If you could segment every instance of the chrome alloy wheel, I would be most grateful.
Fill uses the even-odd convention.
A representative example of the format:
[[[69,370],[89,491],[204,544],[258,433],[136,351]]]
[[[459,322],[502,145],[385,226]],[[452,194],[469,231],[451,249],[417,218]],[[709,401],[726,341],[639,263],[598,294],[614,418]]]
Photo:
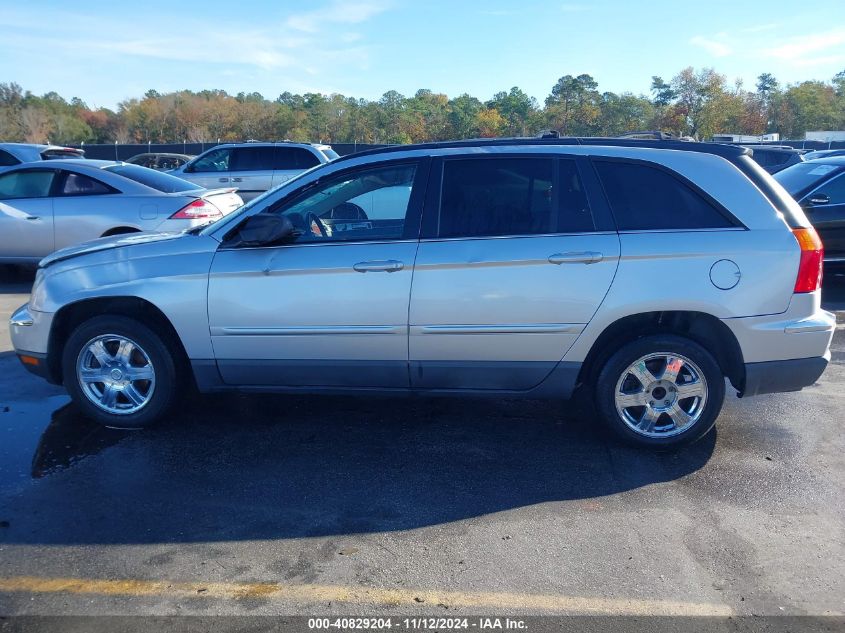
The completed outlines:
[[[621,375],[616,385],[614,393],[616,410],[628,427],[636,433],[652,438],[670,437],[681,433],[697,421],[703,413],[708,398],[708,387],[703,372],[694,362],[683,356],[667,352],[658,352],[646,355],[633,362]]]
[[[145,406],[151,400],[155,386],[155,371],[148,355],[137,343],[121,335],[105,334],[94,338],[85,345],[79,354],[76,365],[77,378],[84,394],[97,407],[110,414],[123,415],[135,413]]]

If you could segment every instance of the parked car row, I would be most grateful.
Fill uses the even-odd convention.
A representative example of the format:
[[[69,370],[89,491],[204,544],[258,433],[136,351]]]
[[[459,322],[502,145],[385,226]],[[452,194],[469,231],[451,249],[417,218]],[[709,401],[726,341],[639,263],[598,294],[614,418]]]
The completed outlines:
[[[797,390],[816,382],[828,363],[836,318],[819,307],[823,246],[803,210],[743,147],[652,139],[499,139],[403,146],[359,153],[311,168],[208,226],[181,233],[113,237],[60,250],[41,261],[30,302],[13,315],[10,329],[15,348],[26,369],[66,388],[84,413],[110,427],[143,427],[163,417],[190,384],[207,393],[227,390],[462,395],[568,398],[578,386],[589,391],[601,419],[618,437],[642,446],[671,447],[697,440],[713,427],[723,403],[726,377],[741,396]],[[194,159],[230,179],[243,159],[235,147]],[[271,156],[290,146],[250,146]],[[810,195],[818,195],[816,174],[806,173]],[[828,174],[840,168],[815,163]]]

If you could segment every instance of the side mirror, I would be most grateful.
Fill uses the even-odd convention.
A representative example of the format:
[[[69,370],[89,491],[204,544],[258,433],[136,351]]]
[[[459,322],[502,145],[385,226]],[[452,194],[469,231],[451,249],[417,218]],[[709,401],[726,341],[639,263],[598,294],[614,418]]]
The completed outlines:
[[[813,206],[821,205],[825,205],[830,203],[830,196],[823,194],[815,194],[810,197],[806,201],[808,205]]]
[[[239,228],[236,235],[237,245],[252,245],[257,246],[276,243],[295,237],[295,229],[290,219],[283,215],[267,214],[259,213],[248,218]]]

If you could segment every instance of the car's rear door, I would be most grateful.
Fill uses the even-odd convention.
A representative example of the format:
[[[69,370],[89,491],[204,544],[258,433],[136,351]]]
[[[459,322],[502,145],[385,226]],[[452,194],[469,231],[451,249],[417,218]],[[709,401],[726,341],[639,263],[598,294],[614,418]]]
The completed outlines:
[[[209,325],[217,366],[224,382],[233,385],[269,385],[288,387],[408,388],[408,306],[428,160],[413,160],[356,168],[326,177],[320,183],[269,205],[262,213],[284,214],[300,232],[295,241],[283,244],[245,247],[223,244],[213,259],[208,292]],[[411,187],[411,195],[397,200],[390,213],[383,209],[381,218],[348,220],[348,211],[364,193],[390,187]]]
[[[806,195],[800,202],[808,218],[819,233],[825,249],[825,261],[845,262],[845,173],[841,173]]]
[[[273,145],[256,145],[252,146],[237,147],[233,149],[229,165],[230,173],[230,184],[238,189],[239,195],[246,201],[250,200],[271,188],[273,179],[274,149]]]
[[[619,258],[619,240],[605,205],[592,206],[585,182],[584,159],[540,153],[507,155],[495,154],[446,158],[432,166],[432,179],[415,268],[409,315],[411,386],[419,389],[528,390],[542,382],[558,364],[598,308],[612,282]],[[585,175],[595,181],[592,171]]]
[[[314,153],[302,147],[278,145],[275,150],[273,181],[273,186],[276,186],[290,179],[304,171],[320,164],[320,161]]]
[[[46,168],[33,168],[31,169],[18,169],[0,174],[0,259],[35,259],[43,257],[55,250],[54,233],[53,201],[50,195],[57,170]]]

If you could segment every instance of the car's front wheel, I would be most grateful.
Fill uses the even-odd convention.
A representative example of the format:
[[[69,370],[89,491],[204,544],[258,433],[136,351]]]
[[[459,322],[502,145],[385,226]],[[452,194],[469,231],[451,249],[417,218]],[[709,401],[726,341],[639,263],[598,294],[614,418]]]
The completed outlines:
[[[597,408],[607,426],[620,438],[630,443],[652,447],[672,447],[690,443],[702,437],[712,428],[722,407],[725,390],[724,378],[718,363],[708,351],[694,341],[675,335],[654,335],[641,338],[625,345],[607,360],[599,374],[595,390]]]
[[[77,406],[89,417],[107,426],[121,428],[139,428],[149,425],[162,417],[176,400],[178,380],[175,360],[164,341],[146,325],[134,319],[122,316],[99,316],[84,322],[73,331],[65,345],[62,361],[64,384]]]

